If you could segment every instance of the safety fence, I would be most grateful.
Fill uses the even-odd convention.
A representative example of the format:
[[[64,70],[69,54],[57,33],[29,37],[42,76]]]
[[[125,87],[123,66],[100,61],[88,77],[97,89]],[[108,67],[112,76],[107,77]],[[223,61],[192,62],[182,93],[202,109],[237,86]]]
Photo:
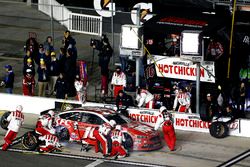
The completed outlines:
[[[95,16],[83,14],[75,13],[72,12],[62,4],[60,4],[55,0],[39,0],[38,3],[38,10],[44,13],[57,21],[68,29],[73,32],[83,33],[88,34],[101,36],[102,32],[102,17],[100,16]]]

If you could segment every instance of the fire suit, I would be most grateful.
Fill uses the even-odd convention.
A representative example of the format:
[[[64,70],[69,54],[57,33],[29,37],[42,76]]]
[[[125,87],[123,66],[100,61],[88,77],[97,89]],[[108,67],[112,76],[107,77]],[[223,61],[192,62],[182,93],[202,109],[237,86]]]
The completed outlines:
[[[23,95],[30,96],[34,96],[34,92],[35,80],[33,76],[29,77],[28,76],[24,76],[23,81]]]
[[[159,114],[154,128],[156,130],[161,126],[162,126],[162,130],[164,135],[164,139],[166,143],[171,151],[174,151],[176,141],[176,137],[174,128],[173,124],[171,120],[171,114],[167,112],[163,112]]]
[[[40,135],[39,140],[44,141],[45,141],[45,144],[44,145],[40,145],[39,147],[39,151],[44,152],[51,152],[55,150],[60,147],[59,140],[57,136],[51,134],[47,134],[43,136],[41,136]]]
[[[87,95],[86,92],[87,94],[86,86],[83,85],[85,84],[81,81],[76,80],[74,83],[75,88],[77,92],[77,97],[76,95],[77,100],[82,102],[83,104],[86,100]]]
[[[36,133],[37,133],[42,136],[49,134],[55,134],[55,129],[53,128],[53,124],[54,122],[52,117],[48,115],[42,115],[38,120],[36,126],[36,130],[35,128]]]
[[[136,100],[138,103],[138,107],[142,107],[145,102],[146,104],[146,108],[153,109],[155,104],[154,103],[154,97],[148,90],[142,89],[140,93],[141,94],[137,94]]]
[[[5,142],[2,148],[3,151],[6,151],[9,145],[13,143],[11,142],[15,139],[20,128],[23,125],[24,121],[24,116],[22,112],[20,111],[13,111],[15,112],[11,112],[9,116],[7,118],[8,123],[9,121],[8,130],[4,138]]]
[[[119,91],[124,89],[125,86],[126,88],[126,76],[124,72],[119,72],[121,73],[114,72],[112,77],[111,84],[112,85],[114,86],[114,93],[113,91],[114,98],[116,98],[118,94]]]
[[[105,123],[96,128],[95,129],[93,132],[93,136],[95,137],[97,141],[95,147],[95,152],[97,153],[99,150],[98,146],[98,142],[100,142],[101,145],[103,150],[103,155],[108,155],[108,153],[109,141],[107,140],[110,140],[109,134],[110,134],[112,128],[109,123]]]
[[[182,93],[178,93],[175,98],[173,108],[174,111],[179,103],[178,113],[179,112],[185,112],[189,111],[187,112],[192,113],[190,107],[190,98],[189,94],[185,92],[180,92]]]
[[[110,156],[114,156],[118,154],[121,157],[125,157],[127,153],[127,152],[123,145],[122,146],[122,142],[125,142],[125,138],[122,132],[122,131],[115,129],[117,130],[112,131],[111,135],[112,143],[112,152],[111,150]]]

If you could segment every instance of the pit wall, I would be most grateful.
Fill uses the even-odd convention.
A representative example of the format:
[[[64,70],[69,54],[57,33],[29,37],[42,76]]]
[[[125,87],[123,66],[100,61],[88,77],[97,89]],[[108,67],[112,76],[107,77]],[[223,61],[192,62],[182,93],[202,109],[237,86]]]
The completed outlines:
[[[55,108],[55,103],[60,103],[65,106],[69,106],[72,104],[81,106],[80,102],[72,100],[61,100],[52,98],[34,97],[18,95],[12,95],[0,93],[0,110],[14,111],[17,105],[23,105],[23,112],[25,113],[40,114],[42,111]],[[172,112],[174,120],[175,129],[181,130],[188,131],[202,132],[209,133],[209,127],[210,123],[201,120],[198,114],[178,113]],[[143,108],[129,108],[128,110],[130,118],[149,125],[154,126],[157,119],[158,114],[159,114],[158,110],[150,110]],[[230,130],[230,135],[235,136],[250,137],[250,123],[250,119],[238,119],[229,125]],[[113,105],[98,103],[86,102],[83,106],[94,106],[107,107],[115,109],[115,106]],[[227,117],[222,119],[227,120]]]

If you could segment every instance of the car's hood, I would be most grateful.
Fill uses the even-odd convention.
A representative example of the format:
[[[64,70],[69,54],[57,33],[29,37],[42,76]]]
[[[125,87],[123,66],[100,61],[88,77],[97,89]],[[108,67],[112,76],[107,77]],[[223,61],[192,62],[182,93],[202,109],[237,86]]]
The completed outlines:
[[[127,131],[132,134],[139,135],[156,135],[159,133],[156,131],[154,131],[154,128],[148,125],[138,122],[133,122],[126,124],[122,125],[123,131]]]

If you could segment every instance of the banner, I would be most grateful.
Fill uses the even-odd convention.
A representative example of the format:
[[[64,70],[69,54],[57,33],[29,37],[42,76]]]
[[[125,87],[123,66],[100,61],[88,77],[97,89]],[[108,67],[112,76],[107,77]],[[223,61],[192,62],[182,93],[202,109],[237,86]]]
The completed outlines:
[[[197,73],[196,69],[196,65],[195,63],[194,65],[192,61],[183,60],[179,58],[166,57],[162,56],[158,57],[159,56],[154,56],[156,63],[156,68],[155,66],[157,76],[160,77],[172,78],[177,79],[190,80],[195,81]],[[200,76],[200,81],[204,82],[208,82],[215,83],[215,77],[214,79],[215,73],[214,62],[210,61],[205,61],[201,63]]]

